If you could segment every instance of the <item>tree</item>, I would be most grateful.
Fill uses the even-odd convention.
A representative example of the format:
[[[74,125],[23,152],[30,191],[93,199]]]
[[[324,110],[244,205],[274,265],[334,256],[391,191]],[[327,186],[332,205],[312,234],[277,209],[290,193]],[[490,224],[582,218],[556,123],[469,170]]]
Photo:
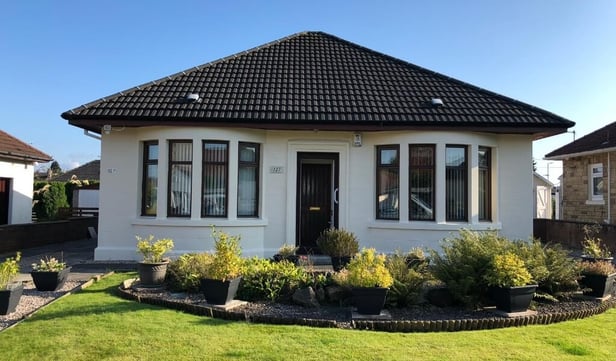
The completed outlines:
[[[53,161],[50,167],[50,169],[53,175],[57,175],[62,173],[62,170],[58,162],[57,161]]]

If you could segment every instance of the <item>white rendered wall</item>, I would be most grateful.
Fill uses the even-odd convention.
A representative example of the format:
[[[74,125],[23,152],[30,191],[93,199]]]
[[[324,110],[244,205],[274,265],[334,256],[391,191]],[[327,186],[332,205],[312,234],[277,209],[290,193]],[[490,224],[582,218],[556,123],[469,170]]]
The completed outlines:
[[[0,161],[0,177],[11,179],[11,189],[9,199],[9,209],[8,224],[16,224],[31,223],[32,219],[32,207],[33,185],[34,166],[31,164],[27,164],[16,162],[4,161]]]
[[[338,152],[340,161],[339,226],[355,233],[364,247],[374,247],[383,252],[421,247],[438,248],[441,239],[455,235],[460,228],[483,230],[496,229],[508,237],[526,239],[532,234],[532,175],[531,138],[527,136],[499,135],[457,132],[362,132],[363,144],[359,147],[353,146],[353,132],[295,131],[267,131],[240,129],[180,128],[152,127],[111,132],[102,139],[99,241],[95,254],[96,260],[115,259],[139,259],[135,249],[135,235],[173,238],[175,245],[174,254],[212,250],[211,225],[232,234],[241,234],[243,255],[272,256],[283,243],[295,244],[296,164],[298,152]],[[205,139],[230,141],[228,218],[200,218],[201,170],[201,142]],[[436,144],[436,222],[408,222],[408,144]],[[193,139],[192,217],[188,218],[166,218],[167,188],[167,143],[169,139]],[[446,222],[444,208],[444,156],[446,144],[466,145],[469,150],[469,222],[457,223]],[[400,144],[400,220],[375,220],[375,145]],[[237,168],[237,141],[261,143],[260,218],[236,218]],[[159,140],[157,217],[140,217],[141,159],[141,143],[148,140]],[[478,199],[476,191],[478,179],[477,154],[479,146],[492,147],[492,162],[493,218],[491,222],[478,222]]]

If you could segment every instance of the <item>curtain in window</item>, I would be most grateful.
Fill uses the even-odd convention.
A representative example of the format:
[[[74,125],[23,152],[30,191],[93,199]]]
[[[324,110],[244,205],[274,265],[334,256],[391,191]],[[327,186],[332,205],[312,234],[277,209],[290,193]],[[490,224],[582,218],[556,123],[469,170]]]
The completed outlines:
[[[239,142],[238,183],[238,216],[243,217],[254,217],[258,216],[258,186],[259,154],[259,145],[251,143],[243,143]]]
[[[209,217],[225,217],[227,214],[227,198],[228,176],[228,143],[224,142],[214,142],[206,141],[203,145],[203,191],[202,216]]]
[[[409,214],[410,220],[434,220],[434,215],[433,207],[434,203],[434,147],[433,145],[410,145],[409,150],[410,187]]]
[[[465,146],[447,146],[446,151],[446,219],[449,221],[467,221],[467,173],[466,150]]]
[[[168,216],[190,216],[191,212],[192,167],[192,143],[188,142],[171,142],[170,159],[169,209]]]
[[[399,150],[398,146],[379,146],[377,149],[377,210],[377,219],[399,219]]]
[[[487,221],[491,220],[491,199],[490,160],[490,149],[485,147],[479,147],[478,161],[479,177],[479,187],[478,191],[479,199],[479,214],[478,216],[479,220]]]

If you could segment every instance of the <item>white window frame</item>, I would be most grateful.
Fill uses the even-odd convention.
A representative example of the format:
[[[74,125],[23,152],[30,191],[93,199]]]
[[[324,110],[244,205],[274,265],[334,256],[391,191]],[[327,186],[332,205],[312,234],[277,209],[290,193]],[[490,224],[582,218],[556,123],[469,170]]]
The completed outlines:
[[[588,189],[589,201],[598,201],[600,202],[604,200],[603,191],[599,194],[595,194],[594,183],[595,178],[603,178],[603,163],[594,163],[589,165],[589,174]],[[596,174],[595,169],[600,169]]]

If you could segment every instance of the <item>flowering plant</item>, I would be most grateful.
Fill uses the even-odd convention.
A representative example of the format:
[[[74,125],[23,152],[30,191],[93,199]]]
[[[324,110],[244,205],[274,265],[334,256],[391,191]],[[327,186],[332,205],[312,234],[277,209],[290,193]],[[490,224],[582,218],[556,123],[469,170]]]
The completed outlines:
[[[19,273],[19,262],[21,258],[21,254],[18,252],[15,257],[6,258],[4,262],[0,263],[0,290],[7,289],[8,284],[12,279],[14,277]]]
[[[143,238],[139,236],[136,236],[137,242],[137,248],[138,252],[142,254],[144,263],[159,263],[163,262],[163,256],[175,246],[172,240],[167,238],[161,239],[154,241],[154,236],[150,234],[147,238]]]
[[[59,262],[56,258],[52,257],[50,258],[40,259],[39,263],[33,263],[31,266],[33,272],[57,272],[61,271],[66,268],[66,262]]]

